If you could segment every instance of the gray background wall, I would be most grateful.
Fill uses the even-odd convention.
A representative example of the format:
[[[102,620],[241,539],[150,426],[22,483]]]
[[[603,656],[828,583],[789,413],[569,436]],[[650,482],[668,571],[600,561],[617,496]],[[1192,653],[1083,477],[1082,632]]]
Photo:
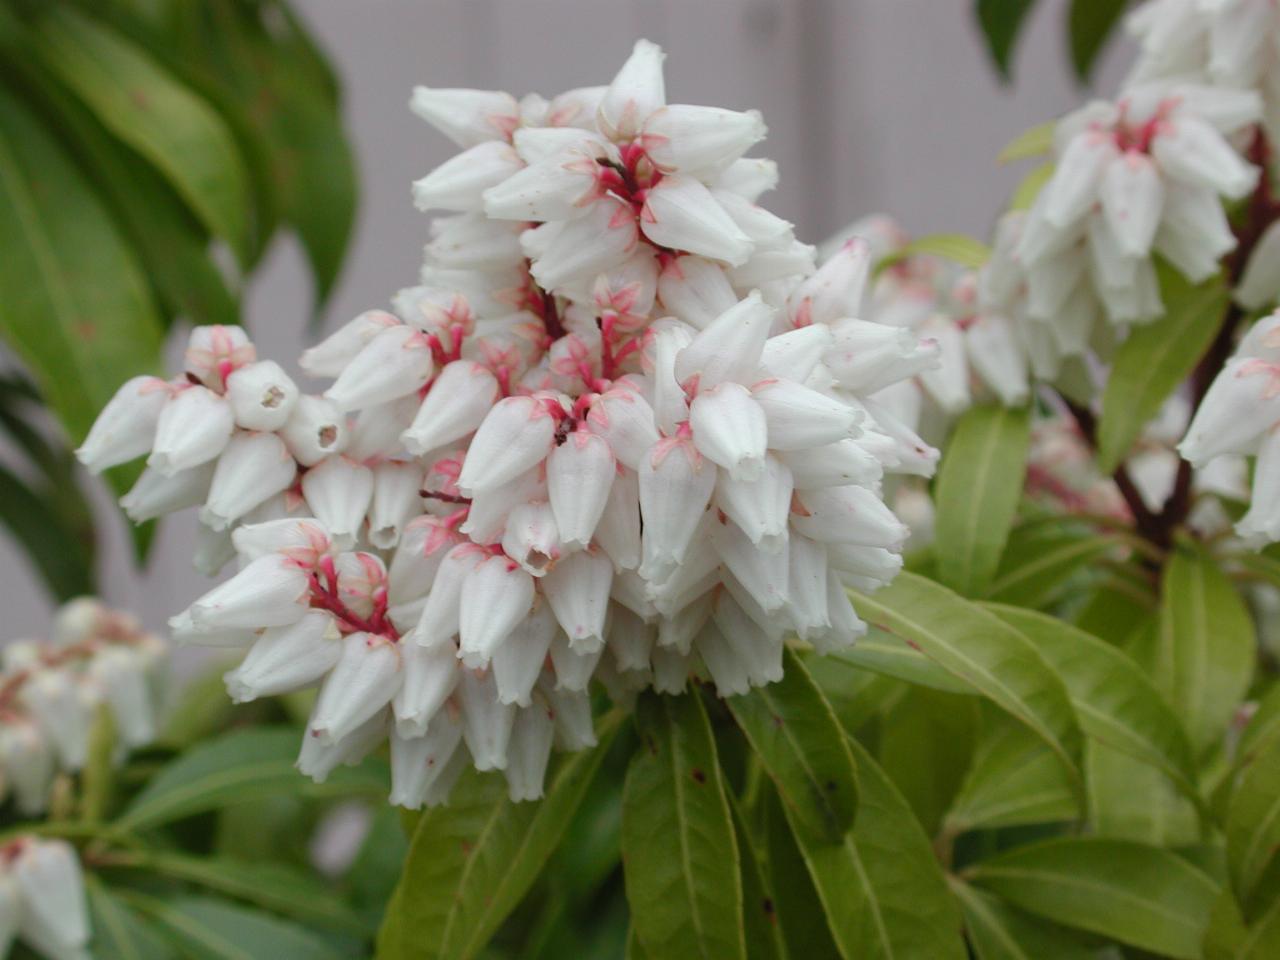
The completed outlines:
[[[862,213],[890,211],[914,232],[967,231],[984,235],[1021,173],[997,166],[994,155],[1017,132],[1069,109],[1083,95],[1068,73],[1062,24],[1067,0],[1043,1],[1029,24],[1015,67],[1016,86],[997,84],[972,21],[969,0],[294,0],[336,63],[344,85],[345,114],[358,157],[361,193],[359,215],[344,274],[323,316],[329,328],[372,306],[383,306],[391,292],[414,281],[427,222],[409,200],[409,183],[452,154],[452,147],[407,111],[412,85],[495,87],[547,93],[608,81],[640,35],[662,43],[668,52],[667,90],[670,101],[762,109],[770,137],[758,152],[780,162],[783,183],[765,203],[797,224],[799,236],[814,242]],[[171,518],[162,528],[148,571],[132,569],[122,522],[99,489],[103,534],[102,580],[106,599],[157,628],[209,586],[190,566],[194,514]],[[248,322],[262,354],[290,364],[306,343],[310,286],[296,242],[282,236],[246,294]],[[1,640],[43,633],[51,607],[22,555],[0,536]],[[1129,53],[1121,42],[1108,55],[1097,86],[1106,92],[1118,78]]]

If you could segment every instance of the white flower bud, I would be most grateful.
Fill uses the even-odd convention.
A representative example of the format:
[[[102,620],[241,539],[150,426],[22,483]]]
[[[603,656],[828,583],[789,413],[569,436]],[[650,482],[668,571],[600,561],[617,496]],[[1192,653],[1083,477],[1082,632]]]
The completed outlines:
[[[662,66],[665,55],[660,47],[647,40],[638,40],[634,46],[633,51],[602,96],[598,109],[597,122],[601,130],[612,139],[620,141],[635,137],[650,114],[665,103],[665,89]]]
[[[458,655],[468,669],[479,669],[487,666],[495,650],[504,643],[517,625],[529,615],[535,594],[533,577],[506,556],[494,556],[479,564],[466,575],[460,594],[459,641]]]
[[[506,142],[491,140],[476,145],[451,158],[427,175],[412,184],[414,205],[420,210],[427,211],[434,209],[464,212],[481,210],[485,207],[482,197],[485,191],[506,181],[521,170],[523,163],[513,147]]]
[[[759,477],[763,469],[768,436],[765,414],[748,389],[737,383],[727,382],[698,393],[689,406],[689,421],[693,431],[693,441],[699,452],[709,460],[726,470],[737,480],[746,481]]]
[[[421,501],[419,494],[423,479],[423,469],[419,462],[392,461],[382,462],[373,468],[374,484],[372,501],[369,513],[369,541],[378,548],[389,549],[398,543],[403,529],[420,509]]]
[[[303,742],[296,765],[300,772],[318,783],[324,782],[332,771],[341,765],[355,766],[386,738],[388,711],[384,709],[377,712],[351,733],[341,739],[331,742],[308,732],[304,737]]]
[[[922,371],[919,376],[921,384],[943,411],[949,414],[958,414],[970,406],[969,373],[966,355],[964,334],[951,318],[943,315],[936,315],[920,327],[920,332],[937,343],[940,350],[940,364],[936,367]]]
[[[1233,296],[1237,303],[1249,310],[1256,310],[1280,300],[1280,221],[1274,221],[1265,230],[1254,246],[1241,279]]]
[[[861,314],[861,307],[872,258],[870,243],[860,237],[851,237],[811,276],[801,282],[789,299],[789,311],[795,326],[832,324],[841,319],[855,317]]]
[[[129,747],[140,747],[150,743],[156,736],[156,710],[153,702],[143,659],[136,650],[122,646],[108,646],[94,655],[90,663],[89,671],[110,706],[121,741]]]
[[[494,489],[512,480],[541,462],[553,448],[557,422],[546,404],[559,402],[536,396],[516,396],[503,399],[496,404],[482,422],[468,450],[458,482],[459,487],[468,492]]]
[[[386,403],[414,393],[427,383],[434,371],[433,354],[426,335],[409,325],[398,325],[381,331],[348,363],[324,396],[344,412]]]
[[[1246,357],[1236,357],[1229,361],[1213,382],[1178,448],[1183,457],[1195,465],[1201,465],[1218,456],[1229,454],[1250,454],[1256,452],[1263,432],[1280,421],[1280,392],[1275,389],[1280,373],[1280,366],[1262,360]]]
[[[139,376],[126,381],[99,414],[83,443],[76,451],[76,456],[92,473],[97,474],[110,467],[122,464],[148,453],[152,447],[160,414],[172,394],[172,386],[157,377]]]
[[[798,490],[853,484],[873,486],[879,482],[883,474],[883,468],[878,460],[853,440],[842,440],[832,444],[795,451],[778,451],[777,456],[792,472],[794,485]]]
[[[524,168],[484,191],[483,208],[488,217],[531,222],[561,221],[575,218],[584,213],[588,205],[604,194],[599,179],[602,168],[597,161],[609,157],[606,148],[588,138],[580,136],[572,145],[552,156]]]
[[[797,495],[797,503],[791,522],[797,532],[823,543],[849,543],[892,550],[900,550],[908,531],[874,492],[858,485],[806,491]]]
[[[341,654],[321,688],[308,724],[308,734],[326,744],[333,744],[345,738],[389,704],[402,683],[401,658],[397,645],[383,637],[365,633],[353,633],[343,639]]]
[[[272,433],[241,432],[232,438],[218,459],[206,503],[200,512],[200,521],[215,531],[226,530],[237,520],[269,498],[288,489],[292,485],[296,472],[296,463],[279,437]]]
[[[783,675],[782,658],[783,644],[781,631],[771,632],[762,628],[749,617],[728,593],[720,593],[713,606],[713,619],[721,635],[729,646],[735,658],[745,669],[751,686],[762,686],[781,680]]]
[[[407,737],[398,730],[392,732],[390,740],[392,787],[389,803],[408,809],[420,809],[427,801],[430,788],[445,775],[461,741],[463,728],[461,719],[448,710],[441,710],[435,716],[427,729],[417,736]]]
[[[345,418],[334,403],[321,397],[304,395],[299,397],[289,420],[280,433],[291,455],[304,467],[312,466],[332,455],[342,453],[348,442],[348,432]]]
[[[541,577],[552,567],[562,554],[561,541],[550,505],[545,502],[519,504],[510,512],[502,539],[502,548],[506,556],[532,576]]]
[[[842,386],[860,395],[871,394],[891,384],[937,365],[939,350],[936,344],[920,340],[911,330],[860,320],[844,320],[834,328],[835,342],[822,359]]]
[[[477,429],[501,396],[498,381],[486,367],[469,360],[457,360],[446,365],[431,385],[409,428],[403,432],[401,439],[409,453],[420,455],[460,440]]]
[[[507,139],[520,122],[519,105],[513,96],[504,92],[466,89],[440,89],[416,86],[409,105],[411,110],[461,147],[468,148],[486,141]]]
[[[642,576],[653,578],[664,570],[681,562],[713,493],[717,471],[714,465],[704,459],[689,439],[677,437],[661,440],[642,463],[639,472],[639,498],[643,523],[642,539],[644,558],[640,571]]]
[[[649,668],[652,650],[657,637],[657,628],[626,608],[616,608],[612,611],[606,643],[620,671],[643,671]]]
[[[8,785],[12,789],[17,810],[25,816],[34,816],[44,811],[47,805],[51,783],[55,773],[55,758],[50,744],[38,725],[24,718],[17,717],[0,726],[0,768]]]
[[[335,666],[342,651],[341,638],[331,615],[321,610],[310,610],[300,620],[292,625],[265,630],[239,666],[225,675],[228,694],[234,703],[245,703],[261,697],[278,695],[302,689],[315,683]]]
[[[616,460],[632,470],[638,469],[646,454],[659,440],[653,410],[643,396],[630,387],[623,381],[599,396],[592,404],[587,416],[588,430],[606,440]]]
[[[351,361],[375,336],[388,328],[400,325],[400,320],[388,311],[371,310],[360,314],[315,346],[303,352],[299,364],[304,372],[313,377],[337,377]]]
[[[372,470],[344,456],[332,456],[303,473],[301,484],[302,491],[316,518],[329,532],[335,544],[341,549],[349,549],[355,542],[362,527],[373,496],[374,480]]]
[[[212,632],[223,629],[255,629],[290,625],[301,619],[307,612],[311,573],[296,562],[284,556],[271,554],[252,561],[233,577],[212,589],[192,604],[189,610],[192,623],[198,632]]]
[[[206,499],[215,469],[215,463],[209,462],[169,475],[149,467],[144,470],[127,494],[121,497],[119,503],[131,520],[138,523],[201,504]]]
[[[773,613],[783,609],[789,598],[789,552],[786,538],[776,538],[782,542],[772,551],[764,550],[751,541],[750,537],[735,523],[727,521],[713,525],[711,532],[711,540],[723,563],[766,613]]]
[[[531,613],[512,630],[506,641],[494,651],[491,664],[498,698],[501,703],[528,707],[531,702],[531,692],[541,672],[553,638],[560,629],[549,604],[536,602]]]
[[[613,568],[609,558],[602,553],[591,551],[582,551],[563,558],[541,581],[542,591],[573,648],[587,653],[603,648],[605,620],[608,609],[610,588],[613,576]]]
[[[616,476],[611,488],[605,509],[595,530],[595,543],[606,553],[617,571],[634,569],[640,564],[642,545],[638,474],[631,470],[623,469]]]
[[[458,685],[461,672],[453,643],[441,643],[427,648],[411,642],[402,642],[400,646],[403,680],[392,701],[397,730],[400,736],[410,738],[423,735]]]
[[[813,633],[823,633],[831,628],[828,597],[829,573],[827,546],[799,535],[788,537],[789,576],[788,580],[789,616],[793,627],[802,639],[808,639]]]
[[[754,249],[753,242],[702,183],[685,174],[674,174],[664,178],[647,191],[639,225],[646,237],[658,246],[684,251],[736,266],[746,263]]]
[[[463,725],[463,737],[478,771],[505,769],[508,761],[507,754],[516,708],[500,702],[497,697],[496,685],[491,671],[481,673],[468,670],[462,672],[458,693]]]
[[[388,573],[388,599],[393,606],[409,602],[426,595],[445,554],[460,541],[460,536],[437,517],[428,514],[416,517],[405,526],[391,560]]]
[[[187,374],[211,389],[221,392],[225,386],[227,376],[240,367],[256,360],[256,350],[245,331],[239,326],[206,325],[193,328],[188,339],[188,345],[184,355],[184,367]]]
[[[555,689],[563,691],[585,693],[604,651],[603,643],[591,649],[575,648],[563,632],[558,632],[552,639],[549,655],[555,674]]]
[[[147,465],[168,476],[207,462],[217,457],[230,439],[234,428],[234,419],[230,405],[225,398],[202,386],[191,386],[179,390],[160,412],[153,449]]]
[[[445,642],[458,634],[460,626],[460,607],[462,587],[467,575],[487,557],[484,550],[468,542],[453,548],[445,555],[438,568],[420,618],[411,635],[412,641],[428,647]]]
[[[676,358],[675,373],[678,382],[687,387],[693,380],[700,389],[708,389],[727,380],[750,384],[758,375],[763,348],[776,313],[775,309],[764,302],[758,291],[754,291],[745,298],[724,312],[695,336]]]
[[[761,358],[762,372],[773,378],[788,380],[798,383],[806,382],[835,340],[830,328],[824,324],[812,324],[769,338],[763,348]]]
[[[764,460],[760,474],[745,480],[721,473],[716,483],[715,504],[742,529],[757,548],[770,552],[781,549],[787,538],[787,526],[793,490],[791,471],[775,457],[769,456]]]
[[[672,259],[661,271],[658,282],[658,295],[664,306],[680,320],[702,330],[739,301],[722,267],[701,257],[684,255]]]
[[[550,501],[561,543],[584,549],[590,542],[605,510],[617,471],[613,453],[605,440],[585,430],[579,429],[570,433],[563,443],[553,449],[547,461],[547,482]]]
[[[542,289],[553,290],[577,282],[591,282],[597,275],[621,264],[635,251],[640,236],[635,213],[629,204],[609,195],[590,204],[584,214],[572,220],[553,222],[525,233],[522,238],[525,252],[532,260],[531,273]]]
[[[508,753],[508,762],[504,771],[509,787],[509,797],[512,802],[532,801],[542,798],[544,779],[553,741],[554,723],[548,708],[539,703],[516,711]]]
[[[91,713],[76,680],[66,669],[42,668],[33,673],[21,689],[22,700],[55,746],[63,767],[78,771],[87,759],[88,731],[91,724]]]
[[[22,938],[49,957],[83,957],[90,938],[89,918],[80,863],[73,847],[65,841],[29,838],[23,841],[21,849],[9,866],[9,872],[21,892],[22,910],[20,929]]]
[[[646,118],[640,136],[640,142],[648,157],[658,169],[668,173],[676,170],[697,171],[729,164],[740,157],[767,133],[759,111],[740,112],[705,106],[673,105],[658,108]]]
[[[1220,133],[1207,123],[1184,113],[1175,120],[1164,125],[1160,134],[1153,139],[1152,155],[1168,176],[1210,189],[1231,199],[1239,199],[1252,191],[1258,180],[1259,171],[1241,158]]]
[[[477,543],[488,544],[504,537],[511,513],[523,504],[545,500],[547,495],[542,467],[540,463],[507,483],[489,490],[475,492],[465,521],[458,530]]]
[[[282,428],[288,420],[299,395],[298,387],[279,365],[272,361],[259,361],[240,368],[227,377],[227,394],[237,426],[249,430],[272,431]]]

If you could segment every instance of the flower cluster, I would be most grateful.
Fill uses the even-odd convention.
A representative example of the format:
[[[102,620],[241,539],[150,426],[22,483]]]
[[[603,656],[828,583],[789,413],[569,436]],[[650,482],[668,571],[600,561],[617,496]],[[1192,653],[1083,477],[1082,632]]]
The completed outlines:
[[[546,99],[486,91],[417,89],[411,107],[464,151],[413,185],[418,206],[448,213],[434,221],[419,284],[396,295],[392,312],[368,311],[302,355],[304,372],[334,380],[321,396],[306,396],[237,329],[195,330],[182,379],[128,383],[95,426],[80,455],[97,469],[149,452],[147,472],[123,502],[137,520],[200,502],[208,568],[235,554],[242,569],[173,621],[180,638],[250,648],[227,684],[238,701],[321,683],[299,766],[318,779],[390,736],[394,803],[414,807],[440,800],[462,766],[505,770],[513,799],[537,798],[553,742],[572,750],[593,742],[588,684],[598,678],[617,700],[649,687],[675,693],[701,668],[726,696],[781,678],[783,639],[792,632],[822,651],[849,645],[862,630],[845,588],[873,589],[896,575],[906,530],[880,499],[884,473],[930,473],[937,454],[871,396],[938,363],[936,345],[857,317],[870,260],[866,242],[849,241],[816,268],[815,251],[755,201],[777,181],[773,163],[743,156],[765,133],[758,113],[665,103],[661,50],[642,40],[611,84]]]
[[[70,844],[62,840],[23,836],[0,844],[0,956],[7,956],[15,939],[19,939],[39,954],[51,960],[89,960],[87,949],[91,933],[82,872],[76,852]]]
[[[113,717],[122,751],[147,745],[155,736],[158,707],[156,686],[168,654],[165,642],[143,630],[131,616],[106,609],[96,599],[82,598],[66,604],[56,616],[50,641],[18,640],[4,646],[0,685],[0,796],[9,789],[20,812],[30,815],[42,812],[48,804],[50,788],[57,771],[78,771],[86,761],[91,730],[99,707],[105,704]]]

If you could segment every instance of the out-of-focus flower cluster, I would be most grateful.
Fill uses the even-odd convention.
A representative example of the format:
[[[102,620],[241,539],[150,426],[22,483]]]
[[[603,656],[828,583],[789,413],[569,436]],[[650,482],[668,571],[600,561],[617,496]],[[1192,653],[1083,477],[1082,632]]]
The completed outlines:
[[[7,956],[16,938],[48,960],[91,960],[87,949],[91,933],[82,872],[75,849],[63,840],[24,836],[0,843],[0,956]]]
[[[849,645],[862,630],[845,588],[874,589],[896,575],[906,531],[880,498],[885,473],[930,474],[938,454],[872,396],[937,364],[937,344],[857,317],[870,262],[867,242],[851,240],[816,267],[815,251],[755,201],[777,181],[773,163],[743,156],[765,133],[759,114],[665,103],[661,50],[642,40],[611,84],[546,99],[486,91],[417,89],[411,107],[464,151],[413,185],[418,206],[438,211],[419,284],[396,295],[392,312],[368,311],[302,356],[305,373],[334,380],[321,396],[306,395],[238,329],[194,330],[181,379],[131,381],[104,411],[79,454],[95,470],[147,454],[148,469],[122,502],[136,520],[199,504],[204,535],[200,564],[212,572],[234,556],[241,570],[172,621],[182,640],[247,647],[245,661],[226,678],[237,701],[321,684],[298,765],[317,779],[390,737],[394,803],[412,807],[441,800],[463,766],[504,770],[514,799],[539,797],[552,743],[571,750],[593,743],[589,684],[596,678],[620,701],[647,687],[675,693],[701,668],[726,696],[781,678],[783,638],[794,633],[823,652]]]
[[[3,647],[0,675],[0,794],[10,793],[22,814],[33,815],[46,810],[52,782],[59,771],[78,771],[87,759],[90,737],[99,708],[105,704],[114,719],[121,759],[127,750],[147,745],[155,736],[162,674],[167,657],[167,644],[143,630],[132,616],[110,610],[93,598],[82,598],[66,604],[56,615],[50,641],[16,640]]]

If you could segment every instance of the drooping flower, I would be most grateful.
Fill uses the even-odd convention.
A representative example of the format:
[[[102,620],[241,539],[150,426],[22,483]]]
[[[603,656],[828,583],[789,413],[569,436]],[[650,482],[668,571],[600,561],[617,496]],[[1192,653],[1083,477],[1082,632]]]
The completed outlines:
[[[83,875],[75,849],[63,840],[22,836],[0,844],[0,954],[7,955],[14,940],[19,939],[41,956],[54,960],[89,960],[88,946],[91,932]]]

